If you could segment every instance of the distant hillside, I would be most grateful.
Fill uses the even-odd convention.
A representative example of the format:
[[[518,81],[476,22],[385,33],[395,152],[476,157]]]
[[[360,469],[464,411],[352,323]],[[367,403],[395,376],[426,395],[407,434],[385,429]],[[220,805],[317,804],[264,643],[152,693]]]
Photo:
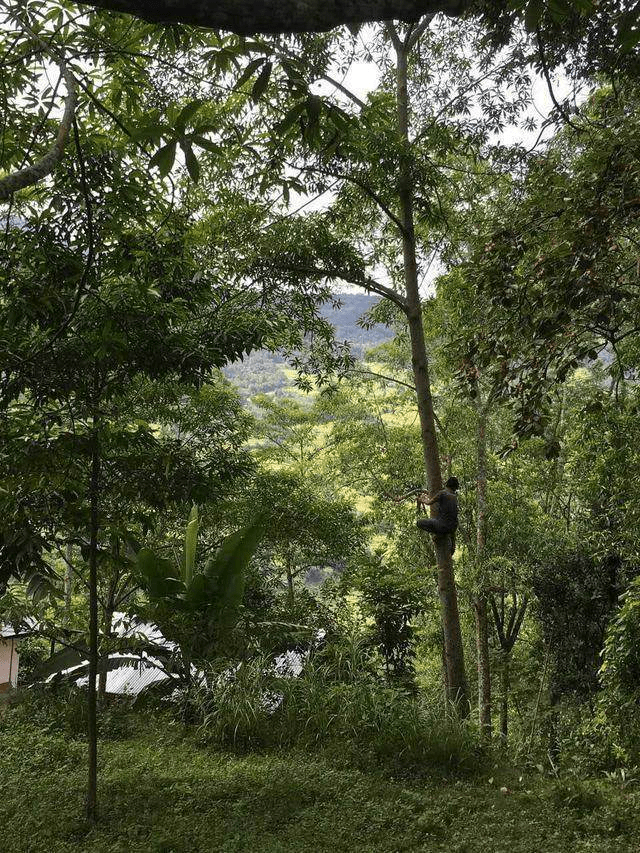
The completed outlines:
[[[285,372],[286,364],[281,356],[264,351],[259,351],[252,354],[243,361],[234,363],[224,368],[224,374],[237,387],[242,399],[261,393],[287,394],[292,382]],[[345,294],[338,295],[343,305],[335,310],[328,306],[324,307],[322,313],[334,325],[337,340],[350,342],[354,354],[358,357],[362,357],[365,351],[390,339],[392,331],[381,324],[366,331],[356,324],[358,319],[377,302],[377,297],[364,294]]]

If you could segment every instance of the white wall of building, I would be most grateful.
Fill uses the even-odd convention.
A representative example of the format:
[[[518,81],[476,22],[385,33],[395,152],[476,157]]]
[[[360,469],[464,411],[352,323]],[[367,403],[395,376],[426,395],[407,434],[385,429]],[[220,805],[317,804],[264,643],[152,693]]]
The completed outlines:
[[[17,681],[19,657],[17,651],[15,638],[0,640],[0,685],[6,684],[10,683],[13,688],[17,685]]]

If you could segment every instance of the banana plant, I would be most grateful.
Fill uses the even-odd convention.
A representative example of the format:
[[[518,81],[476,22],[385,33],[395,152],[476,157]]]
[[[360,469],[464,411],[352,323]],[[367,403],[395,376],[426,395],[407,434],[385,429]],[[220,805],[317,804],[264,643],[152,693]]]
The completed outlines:
[[[194,504],[186,527],[182,558],[178,564],[146,548],[141,549],[136,556],[141,583],[149,598],[149,616],[160,628],[166,638],[178,643],[186,682],[191,678],[191,662],[195,655],[205,657],[220,651],[237,621],[244,591],[245,571],[264,533],[264,525],[260,520],[229,535],[223,540],[217,551],[200,566],[197,561],[197,548],[199,525],[198,509]]]

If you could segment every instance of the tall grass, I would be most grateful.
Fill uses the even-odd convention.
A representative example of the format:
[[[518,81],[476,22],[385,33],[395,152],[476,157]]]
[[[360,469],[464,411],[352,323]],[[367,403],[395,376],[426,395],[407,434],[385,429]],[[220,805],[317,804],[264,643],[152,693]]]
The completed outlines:
[[[263,661],[255,660],[240,667],[233,676],[214,679],[213,686],[196,688],[191,695],[199,737],[209,744],[244,750],[259,748],[301,748],[307,750],[337,747],[341,753],[368,763],[373,762],[414,771],[474,770],[480,765],[482,757],[475,731],[469,724],[461,720],[439,700],[421,695],[416,697],[396,688],[388,686],[366,671],[359,674],[351,668],[349,680],[336,680],[334,667],[321,663],[309,664],[301,677],[290,679],[274,678]]]

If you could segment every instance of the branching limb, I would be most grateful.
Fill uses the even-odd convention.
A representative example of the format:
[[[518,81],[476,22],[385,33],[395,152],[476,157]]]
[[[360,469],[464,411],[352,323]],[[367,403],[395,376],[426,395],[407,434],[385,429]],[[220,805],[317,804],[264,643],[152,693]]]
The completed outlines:
[[[64,112],[58,130],[55,142],[40,160],[33,164],[20,169],[0,179],[0,202],[10,200],[13,194],[22,189],[35,184],[50,174],[61,159],[73,122],[77,101],[77,83],[75,77],[61,56],[55,55],[55,60],[59,67],[67,89]],[[45,50],[51,54],[51,49],[45,43],[41,42]]]
[[[368,184],[356,175],[314,166],[307,167],[299,167],[299,171],[320,174],[324,176],[346,181],[353,184],[363,191],[385,214],[396,226],[400,231],[404,235],[404,227],[400,219]]]
[[[397,30],[395,26],[390,20],[385,23],[385,29],[397,53],[403,51],[403,46]]]
[[[580,131],[583,129],[574,123],[566,111],[556,98],[551,79],[549,69],[547,64],[542,41],[539,30],[536,33],[539,56],[543,73],[552,102],[562,117],[565,122],[575,130]]]
[[[307,267],[292,265],[287,265],[285,270],[292,272],[310,276],[319,276],[331,279],[339,279],[343,281],[360,287],[368,291],[387,298],[403,310],[405,314],[408,310],[407,301],[403,296],[393,289],[367,276],[360,278],[354,275],[349,275],[339,270],[333,270],[322,267],[311,266]]]
[[[409,52],[415,45],[430,25],[435,15],[433,12],[432,14],[426,15],[410,32],[406,40],[406,48]]]
[[[374,371],[354,368],[349,372],[353,374],[371,376],[405,387],[415,392],[415,385],[396,378],[385,375]]]
[[[323,74],[321,79],[328,83],[344,95],[361,109],[365,109],[366,105],[364,101],[363,101],[340,82],[327,74]]]

